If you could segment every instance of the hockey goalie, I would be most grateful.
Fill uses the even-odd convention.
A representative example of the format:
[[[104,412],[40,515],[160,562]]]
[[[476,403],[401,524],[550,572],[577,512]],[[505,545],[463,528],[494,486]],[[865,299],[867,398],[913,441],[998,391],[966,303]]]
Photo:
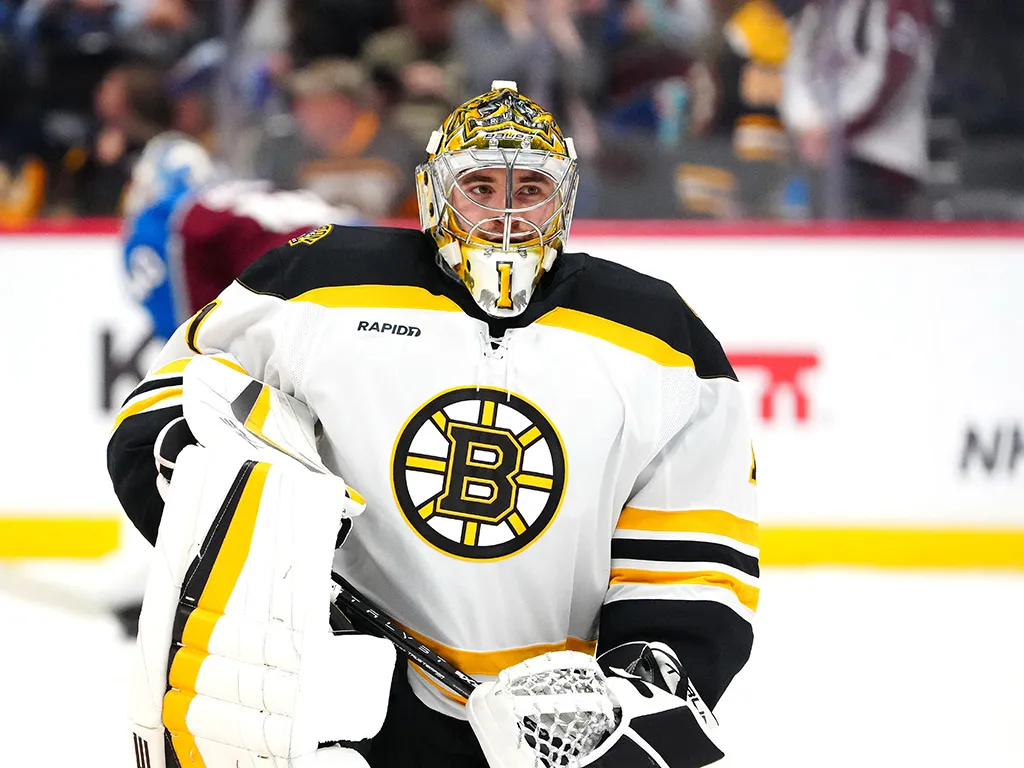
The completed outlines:
[[[578,178],[575,149],[550,114],[507,82],[496,82],[491,91],[460,106],[429,139],[427,160],[416,170],[422,231],[326,225],[270,251],[177,330],[120,411],[108,447],[108,469],[126,513],[157,549],[140,622],[138,679],[133,715],[139,764],[146,766],[369,766],[373,768],[627,768],[697,768],[720,760],[713,709],[749,656],[759,595],[755,464],[740,386],[717,340],[670,284],[566,248]],[[349,584],[365,608],[360,619],[340,609],[338,583]]]

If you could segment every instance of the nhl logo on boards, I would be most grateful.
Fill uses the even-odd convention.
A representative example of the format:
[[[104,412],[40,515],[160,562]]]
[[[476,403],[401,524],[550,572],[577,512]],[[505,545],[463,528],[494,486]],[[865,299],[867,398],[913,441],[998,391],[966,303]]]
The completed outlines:
[[[566,478],[566,458],[563,441],[549,419],[531,402],[499,389],[467,387],[442,392],[415,411],[398,435],[392,457],[392,481],[396,502],[407,522],[425,543],[449,556],[472,561],[490,561],[512,556],[529,546],[545,532],[557,515],[564,495]]]
[[[328,224],[317,228],[308,232],[293,238],[288,241],[288,246],[293,246],[301,244],[307,245],[311,245],[329,234],[333,230],[333,225]]]
[[[373,322],[359,321],[357,327],[356,331],[364,331],[384,333],[401,336],[417,337],[421,335],[421,331],[418,327],[399,324]]]

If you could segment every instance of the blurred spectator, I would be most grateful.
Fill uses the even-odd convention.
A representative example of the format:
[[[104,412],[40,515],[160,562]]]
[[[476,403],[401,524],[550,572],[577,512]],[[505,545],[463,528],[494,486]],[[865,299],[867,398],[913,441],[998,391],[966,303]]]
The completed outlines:
[[[215,115],[214,104],[217,81],[227,55],[226,47],[221,40],[211,39],[203,42],[193,48],[176,64],[167,77],[166,86],[172,109],[171,128],[195,139],[208,151],[217,152],[215,132]]]
[[[598,52],[580,30],[590,28],[584,23],[600,9],[601,3],[594,0],[471,0],[456,7],[452,20],[452,55],[465,65],[462,95],[488,92],[493,80],[514,80],[521,91],[540,103],[553,105],[552,111],[567,115],[564,128],[573,136],[580,157],[590,156],[597,150],[597,133],[591,107],[600,89],[603,69]]]
[[[19,226],[35,217],[41,209],[45,198],[46,170],[40,158],[42,148],[38,128],[38,115],[27,81],[27,68],[18,42],[16,23],[19,2],[0,2],[0,227]]]
[[[164,86],[164,76],[159,68],[140,64],[120,65],[109,71],[95,91],[94,100],[97,125],[88,142],[68,151],[51,189],[51,204],[60,211],[81,215],[108,216],[119,213],[122,195],[136,160],[149,140],[170,126],[172,114],[170,105]]]
[[[137,59],[143,59],[156,65],[169,67],[193,46],[219,32],[218,3],[205,3],[192,0],[120,0],[118,19],[121,41],[125,50]]]
[[[20,43],[26,57],[26,72],[31,90],[39,149],[43,159],[51,169],[59,167],[69,150],[82,147],[88,142],[95,121],[93,94],[106,73],[122,59],[115,21],[118,9],[116,5],[98,0],[27,0],[21,8],[18,19]]]
[[[414,145],[425,144],[426,139],[460,101],[463,66],[449,52],[453,9],[459,0],[398,0],[400,24],[377,33],[366,41],[361,59],[368,69],[381,94],[386,116],[409,135]]]
[[[680,113],[686,109],[681,94],[694,62],[702,57],[715,33],[715,21],[710,0],[610,0],[606,14],[604,31],[607,47],[607,101],[613,122],[623,126],[635,126],[661,132],[663,143],[676,144],[686,130],[679,122]]]
[[[394,25],[398,22],[394,0],[288,0],[287,16],[290,30],[291,42],[290,50],[293,66],[302,67],[317,59],[328,57],[359,58],[365,42],[373,33]]]
[[[927,138],[928,96],[934,61],[932,0],[812,0],[800,14],[795,31],[793,51],[786,65],[782,113],[787,128],[794,134],[801,156],[809,165],[836,173],[835,163],[845,163],[847,212],[857,218],[897,218],[910,216],[927,170]],[[834,127],[833,139],[842,149],[829,158],[829,130]]]
[[[31,129],[27,127],[28,92],[26,77],[27,73],[23,53],[18,43],[16,22],[17,8],[16,3],[0,1],[0,162],[6,165],[20,160],[32,142]]]
[[[736,155],[742,159],[779,161],[786,152],[786,141],[778,111],[783,89],[782,68],[789,56],[790,42],[787,21],[772,0],[745,0],[724,26],[726,48],[717,65],[721,87],[716,121],[733,134]]]
[[[679,169],[678,181],[684,206],[687,210],[717,217],[767,218],[779,215],[785,194],[784,190],[790,157],[788,141],[779,118],[778,109],[782,94],[782,67],[789,53],[789,32],[786,20],[772,0],[744,0],[723,26],[725,48],[716,60],[715,114],[709,132],[711,136],[698,154],[720,162],[719,167],[689,163]],[[687,84],[694,89],[696,81],[692,70]]]
[[[313,190],[333,205],[349,205],[372,217],[396,215],[413,210],[414,198],[411,176],[402,170],[413,166],[421,154],[400,129],[382,120],[380,105],[369,76],[362,65],[355,61],[329,58],[316,61],[294,73],[290,80],[293,117],[270,121],[256,142],[252,163],[252,176],[271,180],[279,187],[288,189],[303,188]]]
[[[1024,47],[1020,44],[1024,36],[1024,5],[1018,0],[990,0],[980,3],[969,0],[954,0],[950,14],[954,19],[946,33],[945,47],[939,60],[941,71],[947,80],[957,118],[967,133],[976,136],[1024,136]]]

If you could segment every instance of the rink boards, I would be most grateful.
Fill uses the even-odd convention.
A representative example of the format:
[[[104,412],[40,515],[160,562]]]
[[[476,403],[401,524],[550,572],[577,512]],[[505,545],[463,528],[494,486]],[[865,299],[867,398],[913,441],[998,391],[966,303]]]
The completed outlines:
[[[762,555],[766,564],[869,564],[889,566],[991,566],[1024,569],[1024,317],[1018,298],[1024,282],[1024,229],[977,229],[967,226],[828,229],[686,229],[676,225],[580,224],[571,246],[669,280],[723,343],[745,387],[754,421],[762,523]],[[105,471],[105,446],[114,412],[155,352],[144,316],[126,294],[114,232],[98,227],[93,232],[44,230],[0,237],[0,321],[8,357],[1,383],[7,439],[0,444],[4,481],[0,486],[0,557],[106,557],[125,540],[125,529]]]

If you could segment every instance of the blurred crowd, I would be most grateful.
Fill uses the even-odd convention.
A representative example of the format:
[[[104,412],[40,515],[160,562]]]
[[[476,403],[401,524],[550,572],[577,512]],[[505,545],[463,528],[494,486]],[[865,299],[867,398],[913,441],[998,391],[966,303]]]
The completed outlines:
[[[808,0],[0,0],[0,225],[18,225],[36,217],[118,216],[131,167],[148,141],[168,129],[194,136],[238,178],[265,179],[282,189],[310,189],[332,204],[351,206],[370,219],[415,218],[412,168],[422,159],[429,134],[455,105],[489,88],[492,79],[516,80],[522,92],[553,110],[576,143],[585,180],[578,204],[579,217],[809,218],[821,216],[880,218],[1024,218],[1024,101],[1018,92],[1024,87],[1024,5],[1015,0]]]

